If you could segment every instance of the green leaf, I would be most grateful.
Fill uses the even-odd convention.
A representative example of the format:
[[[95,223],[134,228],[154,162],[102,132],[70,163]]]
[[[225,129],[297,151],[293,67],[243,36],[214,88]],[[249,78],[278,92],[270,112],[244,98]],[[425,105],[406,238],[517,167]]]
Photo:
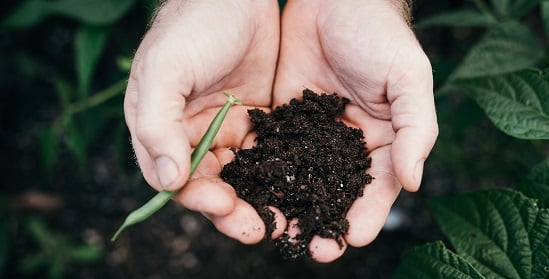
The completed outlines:
[[[59,240],[48,230],[45,223],[40,219],[36,218],[32,218],[27,221],[27,227],[28,231],[32,237],[39,245],[41,247],[45,249],[52,249]]]
[[[71,247],[70,252],[69,250],[70,256],[70,258],[77,262],[86,263],[93,262],[99,260],[101,257],[103,252],[101,248],[102,247],[90,245],[81,245],[79,246]]]
[[[496,19],[491,16],[491,15],[479,12],[475,10],[461,10],[444,12],[424,19],[419,21],[414,26],[418,28],[437,27],[443,27],[441,26],[450,27],[475,26],[482,27],[487,27],[497,23]]]
[[[10,52],[6,51],[2,54],[6,56],[1,58],[4,63],[10,65],[6,62],[13,58],[13,63],[11,67],[16,67],[12,69],[9,69],[17,71],[17,75],[24,77],[25,80],[33,80],[38,79],[45,66],[42,64],[43,62],[37,60],[32,54],[22,49],[20,51],[14,52]],[[5,68],[4,72],[9,68]]]
[[[481,279],[485,278],[468,262],[453,252],[445,248],[442,242],[434,242],[417,247],[407,253],[391,278],[396,279],[420,279],[437,278],[444,279],[448,278],[463,279]]]
[[[534,66],[543,57],[544,53],[543,49],[536,37],[527,27],[516,22],[509,22],[498,25],[490,30],[478,43],[469,50],[462,63],[450,77],[451,80],[466,78],[472,78],[512,72]]]
[[[549,208],[549,158],[548,158],[542,162],[534,167],[530,173],[526,178],[516,189],[520,191],[527,196],[538,200],[538,205],[542,208]]]
[[[81,128],[76,125],[75,121],[71,118],[67,118],[65,126],[66,130],[66,140],[67,146],[69,150],[81,167],[85,168],[87,164],[87,143],[86,139],[82,134]]]
[[[71,18],[83,23],[91,25],[105,25],[113,23],[127,13],[133,5],[136,0],[97,0],[93,1],[81,0],[57,0],[53,1],[43,0],[29,0],[24,2],[8,15],[6,19],[2,21],[1,26],[9,28],[28,28],[40,23],[50,16],[59,15]]]
[[[121,18],[121,17],[128,12],[135,2],[135,0],[97,0],[93,1],[81,0],[60,0],[52,2],[52,9],[55,13],[76,19],[81,22],[93,25],[101,25],[110,24]]]
[[[64,112],[65,112],[70,109],[70,103],[75,99],[76,91],[72,83],[69,82],[62,78],[56,77],[58,78],[54,78],[54,82],[55,90],[57,96],[60,104]]]
[[[491,3],[495,12],[499,17],[506,18],[512,18],[517,19],[524,15],[535,7],[541,0],[491,0]]]
[[[59,143],[58,138],[58,131],[55,124],[45,128],[38,136],[38,142],[40,158],[42,165],[47,172],[51,171],[57,160]]]
[[[549,266],[549,210],[537,208],[535,200],[527,198],[519,192],[505,189],[491,189],[445,198],[437,199],[431,202],[436,218],[443,231],[447,236],[459,255],[469,262],[482,274],[488,278],[544,278],[548,275],[547,266]]]
[[[124,72],[129,72],[131,68],[132,62],[132,58],[130,57],[125,56],[121,56],[117,58],[116,62],[119,69],[120,70]]]
[[[512,136],[523,139],[549,139],[549,76],[547,72],[543,72],[532,70],[525,70],[519,72],[496,76],[457,81],[454,84],[464,90],[466,94],[473,98],[486,113],[493,123],[502,131]]]
[[[26,28],[31,27],[39,23],[51,14],[50,5],[47,1],[41,0],[30,0],[24,2],[18,6],[6,16],[6,18],[1,22],[1,26],[7,28]]]
[[[77,31],[74,42],[75,46],[76,60],[75,58],[78,77],[78,91],[81,98],[87,95],[96,66],[103,51],[105,45],[107,34],[106,28],[102,27],[94,27],[86,25],[82,25]]]
[[[549,1],[547,0],[545,0],[541,2],[540,6],[542,22],[544,27],[546,36],[549,36]]]
[[[44,253],[39,253],[41,254],[35,254],[29,255],[24,257],[20,262],[19,268],[22,273],[29,274],[35,271],[43,266],[47,265],[48,261],[48,255]]]

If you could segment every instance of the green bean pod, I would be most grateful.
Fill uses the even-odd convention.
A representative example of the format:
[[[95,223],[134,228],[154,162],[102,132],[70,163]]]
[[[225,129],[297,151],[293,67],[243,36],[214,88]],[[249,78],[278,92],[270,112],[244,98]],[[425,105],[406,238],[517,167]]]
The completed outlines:
[[[190,175],[193,174],[213,143],[214,139],[222,124],[230,107],[235,104],[239,105],[243,103],[233,95],[228,93],[224,93],[228,99],[223,106],[218,112],[210,124],[206,132],[191,155],[191,164]],[[126,228],[130,226],[141,222],[145,220],[165,205],[178,191],[170,191],[162,190],[144,205],[130,213],[111,239],[111,241],[115,241],[121,232]]]

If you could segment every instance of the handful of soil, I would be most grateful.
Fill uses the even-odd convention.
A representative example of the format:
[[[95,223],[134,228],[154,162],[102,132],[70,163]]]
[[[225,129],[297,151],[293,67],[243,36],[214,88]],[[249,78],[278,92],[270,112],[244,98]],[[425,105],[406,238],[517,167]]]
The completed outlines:
[[[274,215],[266,206],[273,206],[279,208],[288,220],[297,219],[301,233],[294,238],[289,237],[288,230],[274,242],[285,258],[295,258],[309,253],[308,245],[314,235],[335,239],[342,246],[342,237],[348,230],[349,224],[345,216],[353,201],[363,194],[364,187],[371,182],[372,178],[366,171],[370,166],[371,159],[365,146],[363,132],[359,129],[349,127],[339,120],[349,100],[345,98],[339,98],[335,93],[318,95],[306,88],[302,100],[293,99],[287,104],[276,108],[270,114],[256,108],[248,111],[257,133],[256,144],[253,148],[240,150],[236,154],[234,161],[224,166],[220,176],[235,188],[238,196],[249,203],[259,212],[267,227],[267,237],[274,231]]]

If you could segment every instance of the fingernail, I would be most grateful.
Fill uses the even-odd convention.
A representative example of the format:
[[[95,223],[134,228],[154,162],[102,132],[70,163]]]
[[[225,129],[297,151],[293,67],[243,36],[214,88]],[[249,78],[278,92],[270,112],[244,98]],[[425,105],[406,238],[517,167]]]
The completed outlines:
[[[171,185],[178,175],[178,170],[177,166],[172,159],[166,156],[162,156],[157,158],[155,162],[156,166],[156,173],[161,185],[165,189]]]
[[[414,171],[414,179],[416,183],[418,190],[421,183],[422,177],[423,175],[424,161],[421,160],[417,162]]]

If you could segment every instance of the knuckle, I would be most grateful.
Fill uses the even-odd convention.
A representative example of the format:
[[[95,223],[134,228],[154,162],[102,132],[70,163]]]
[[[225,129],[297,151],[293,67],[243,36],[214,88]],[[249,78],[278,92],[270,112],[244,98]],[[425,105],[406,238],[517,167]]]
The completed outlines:
[[[145,146],[149,146],[161,139],[162,135],[162,126],[153,123],[148,121],[147,122],[140,120],[136,127],[135,133],[136,139],[140,142]]]

